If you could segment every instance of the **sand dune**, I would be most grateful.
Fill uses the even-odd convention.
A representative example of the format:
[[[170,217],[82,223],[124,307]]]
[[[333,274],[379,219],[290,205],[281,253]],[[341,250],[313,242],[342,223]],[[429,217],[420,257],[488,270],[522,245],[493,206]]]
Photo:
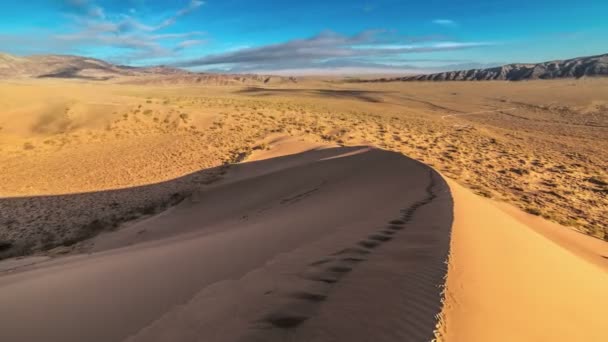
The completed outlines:
[[[117,85],[49,80],[4,82],[0,87],[0,104],[6,109],[0,119],[0,257],[0,273],[0,341],[179,340],[424,341],[433,337],[449,242],[451,253],[439,338],[448,341],[608,341],[601,319],[606,316],[607,242],[607,203],[606,144],[608,84],[605,79],[511,83],[438,83],[346,84],[313,79],[282,86],[242,87]],[[426,167],[403,156],[426,162],[451,180],[455,219],[450,243],[451,199],[444,182]],[[547,220],[571,226],[595,239]]]
[[[30,254],[68,245],[90,235],[91,225],[107,231],[120,223],[163,208],[173,194],[189,193],[216,179],[216,175],[202,175],[198,171],[230,164],[251,153],[262,152],[266,147],[257,141],[273,134],[302,138],[319,144],[370,145],[401,153],[426,163],[481,195],[511,203],[526,211],[601,239],[608,239],[607,123],[608,83],[605,79],[511,83],[487,82],[343,84],[316,79],[288,85],[256,87],[170,86],[157,87],[45,80],[0,83],[0,104],[4,109],[0,119],[0,212],[0,258]],[[98,196],[77,203],[45,205],[38,196],[93,193],[146,187],[195,174],[175,189],[169,188],[148,197],[137,192],[100,200]]]
[[[61,258],[18,269],[0,278],[0,340],[5,341],[209,341],[234,341],[423,340],[432,338],[440,303],[440,288],[445,274],[452,214],[451,197],[443,180],[429,168],[400,154],[362,147],[316,149],[302,154],[247,163],[233,169],[225,180],[183,202],[169,211],[114,233],[103,234],[94,240],[93,254]],[[292,151],[305,148],[288,143],[282,146]]]
[[[436,332],[438,341],[604,341],[608,336],[602,323],[607,311],[608,264],[606,243],[557,226],[511,207],[477,196],[451,180],[448,185],[432,169],[395,153],[364,147],[337,148],[280,136],[267,137],[268,149],[254,151],[247,162],[232,168],[222,180],[195,194],[174,208],[114,232],[103,233],[87,244],[89,254],[53,259],[37,257],[12,263],[0,278],[0,317],[3,323],[0,339],[14,341],[421,341],[431,340]],[[443,307],[440,293],[448,273]]]

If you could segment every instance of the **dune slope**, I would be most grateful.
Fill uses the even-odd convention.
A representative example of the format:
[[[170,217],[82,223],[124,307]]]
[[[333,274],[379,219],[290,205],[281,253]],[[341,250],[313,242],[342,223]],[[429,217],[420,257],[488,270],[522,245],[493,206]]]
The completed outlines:
[[[119,231],[99,235],[91,248],[92,254],[62,258],[20,269],[0,276],[0,340],[17,341],[245,341],[410,340],[428,340],[432,337],[440,307],[440,288],[445,274],[452,214],[452,202],[447,186],[437,174],[422,164],[395,153],[362,147],[315,150],[306,153],[244,164],[234,168],[224,181],[192,196],[168,211]]]
[[[440,341],[606,341],[608,337],[604,319],[608,314],[608,263],[596,260],[608,257],[608,246],[605,242],[575,233],[571,236],[562,234],[563,227],[559,231],[537,230],[506,212],[489,200],[478,197],[454,182],[449,182],[454,199],[454,219],[445,305],[442,314],[444,318],[440,331]],[[588,256],[596,251],[594,259]]]

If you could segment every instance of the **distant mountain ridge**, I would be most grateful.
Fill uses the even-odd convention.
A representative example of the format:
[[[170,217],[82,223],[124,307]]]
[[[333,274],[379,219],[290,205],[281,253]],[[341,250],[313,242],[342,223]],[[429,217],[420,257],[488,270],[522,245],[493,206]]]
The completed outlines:
[[[116,65],[97,59],[77,56],[63,55],[38,55],[23,57],[0,53],[0,79],[17,78],[54,78],[77,79],[101,81],[114,80],[125,83],[152,84],[168,84],[195,83],[225,85],[234,84],[250,84],[296,82],[296,78],[290,77],[255,75],[237,75],[202,73],[196,73],[181,69],[164,66],[142,67]]]
[[[472,81],[495,80],[504,80],[513,81],[543,79],[570,78],[574,78],[604,76],[608,76],[608,54],[594,56],[574,58],[565,60],[558,60],[541,63],[531,64],[510,64],[502,66],[489,68],[452,71],[429,74],[408,76],[393,78],[385,78],[370,80],[362,80],[361,82],[416,81]]]
[[[41,78],[49,77],[68,78],[101,78],[115,76],[133,76],[145,74],[172,74],[176,73],[185,74],[189,72],[179,69],[163,67],[141,68],[115,65],[98,59],[66,55],[37,55],[26,57],[19,57],[6,54],[0,54],[0,77],[18,77]]]

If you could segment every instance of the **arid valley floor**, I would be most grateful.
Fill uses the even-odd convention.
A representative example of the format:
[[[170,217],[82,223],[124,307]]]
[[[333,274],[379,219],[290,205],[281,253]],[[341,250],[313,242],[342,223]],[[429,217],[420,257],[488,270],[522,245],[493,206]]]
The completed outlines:
[[[259,81],[212,84],[38,79],[0,82],[0,255],[0,321],[11,322],[7,340],[39,340],[38,332],[62,341],[95,340],[68,327],[70,318],[83,314],[78,308],[56,308],[60,317],[27,332],[28,322],[53,315],[42,308],[38,317],[33,307],[54,308],[55,301],[36,297],[40,284],[29,280],[46,277],[45,287],[57,290],[58,296],[101,308],[84,325],[99,341],[131,338],[135,341],[237,340],[266,341],[289,337],[299,341],[355,340],[367,331],[377,332],[364,341],[405,340],[412,336],[451,341],[601,341],[608,337],[604,324],[608,307],[608,78],[528,81],[359,83],[313,77],[264,83]],[[265,328],[253,335],[243,327],[256,319],[253,309],[273,315],[275,307],[289,307],[269,323],[274,328],[293,325],[292,304],[274,293],[295,292],[318,305],[293,336]],[[115,292],[140,298],[120,309],[136,305],[147,309],[132,312],[126,320],[78,289],[90,287],[103,294],[100,283],[114,280],[126,285]],[[331,264],[335,273],[350,273],[334,287],[296,292],[300,282],[279,275],[311,272],[309,263]],[[176,295],[151,303],[142,297],[156,294],[138,289],[137,279],[162,283],[143,260],[152,260],[163,277],[190,279],[184,287],[166,285]],[[394,222],[371,242],[394,240],[374,250],[367,261],[348,247],[390,220]],[[214,234],[245,221],[252,227],[272,227],[255,234]],[[399,241],[417,241],[434,252],[405,255],[398,250]],[[404,291],[417,298],[416,308],[395,306],[395,296]],[[394,234],[400,224],[438,227],[431,236],[412,229]],[[392,269],[397,260],[415,265],[411,274],[380,273]],[[199,265],[218,273],[203,281],[191,275]],[[94,321],[114,317],[113,328],[96,331]],[[183,237],[196,233],[196,224],[213,228],[190,242]],[[73,281],[69,291],[52,272],[54,268]],[[180,248],[150,247],[172,238]],[[241,249],[246,262],[219,246]],[[394,319],[405,312],[414,319],[403,324]],[[203,334],[194,322],[203,322],[212,333]],[[293,230],[283,237],[277,227],[283,224]],[[350,312],[352,320],[327,321]],[[260,304],[258,292],[272,298]],[[351,230],[339,229],[337,223],[352,225]],[[303,248],[294,241],[315,241]],[[202,307],[218,308],[214,313],[203,312]],[[253,251],[248,242],[266,247]],[[231,274],[220,273],[222,267],[232,269]],[[368,317],[390,316],[377,322]],[[17,299],[31,299],[25,307]],[[239,319],[227,319],[237,310]],[[428,285],[423,291],[412,283]],[[403,284],[398,292],[391,284]]]

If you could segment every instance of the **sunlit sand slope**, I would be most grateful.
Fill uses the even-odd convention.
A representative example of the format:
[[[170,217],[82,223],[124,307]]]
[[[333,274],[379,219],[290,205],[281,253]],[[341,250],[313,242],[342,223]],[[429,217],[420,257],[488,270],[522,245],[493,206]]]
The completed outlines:
[[[578,234],[572,235],[555,234],[563,230],[553,231],[540,227],[536,230],[502,210],[489,200],[480,198],[455,183],[449,182],[455,205],[454,222],[444,315],[444,321],[440,330],[443,341],[608,341],[608,332],[604,318],[608,316],[608,246],[605,242]]]

